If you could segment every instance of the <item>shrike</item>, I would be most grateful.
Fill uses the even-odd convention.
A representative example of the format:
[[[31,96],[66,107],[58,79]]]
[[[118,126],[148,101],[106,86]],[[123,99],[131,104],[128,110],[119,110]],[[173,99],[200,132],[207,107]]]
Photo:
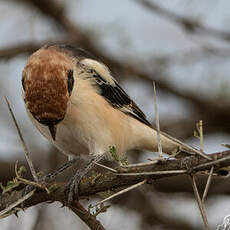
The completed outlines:
[[[151,125],[144,114],[113,77],[108,67],[87,52],[69,45],[48,45],[43,47],[30,56],[24,69],[22,77],[23,97],[29,117],[40,132],[51,142],[66,155],[91,155],[96,156],[105,154],[113,145],[120,157],[129,150],[136,149],[146,150],[156,152],[158,147],[157,132]],[[204,153],[173,138],[161,132],[161,139],[163,152],[169,154],[180,152],[190,154],[198,154],[207,157]]]
[[[77,155],[81,154],[100,155],[108,152],[109,148],[114,146],[118,154],[123,155],[129,150],[134,149],[139,149],[153,151],[157,151],[157,133],[148,121],[145,115],[131,99],[112,76],[108,67],[84,50],[67,45],[54,45],[52,46],[45,46],[30,56],[24,69],[22,77],[23,97],[29,117],[40,132],[59,149],[66,155]],[[181,151],[190,154],[203,154],[199,151],[167,135],[162,133],[161,137],[163,152],[170,154],[176,151]]]

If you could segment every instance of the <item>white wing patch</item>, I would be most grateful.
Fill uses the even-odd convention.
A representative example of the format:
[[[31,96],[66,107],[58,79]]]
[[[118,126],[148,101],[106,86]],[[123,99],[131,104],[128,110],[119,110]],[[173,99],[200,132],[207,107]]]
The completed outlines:
[[[88,59],[83,59],[80,63],[96,71],[105,81],[106,83],[107,81],[110,85],[114,86],[115,84],[114,79],[111,75],[110,71],[108,67],[102,63],[92,59],[90,59],[86,58]]]

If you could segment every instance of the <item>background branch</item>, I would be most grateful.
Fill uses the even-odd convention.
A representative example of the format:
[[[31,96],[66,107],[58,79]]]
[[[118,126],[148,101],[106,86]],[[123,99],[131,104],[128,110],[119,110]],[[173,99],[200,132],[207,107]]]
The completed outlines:
[[[162,7],[158,4],[152,1],[146,0],[137,0],[133,1],[135,2],[142,6],[147,10],[153,12],[153,13],[158,15],[171,22],[173,22],[177,24],[183,28],[185,32],[195,34],[203,34],[212,37],[224,40],[229,42],[230,40],[230,32],[224,31],[214,28],[209,27],[204,25],[200,22],[197,20],[188,18],[175,13],[174,12]]]

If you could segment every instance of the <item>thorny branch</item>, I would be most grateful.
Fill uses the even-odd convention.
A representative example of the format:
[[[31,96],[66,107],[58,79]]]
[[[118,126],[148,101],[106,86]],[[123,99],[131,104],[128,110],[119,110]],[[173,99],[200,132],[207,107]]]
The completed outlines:
[[[214,167],[214,174],[222,174],[221,168],[225,167],[230,166],[230,151],[226,151],[209,155],[214,159],[212,161],[206,160],[208,159],[192,156],[187,158],[187,163],[185,164],[183,159],[179,159],[169,160],[164,163],[155,164],[151,165],[136,167],[126,169],[126,172],[121,174],[117,173],[107,172],[103,174],[98,174],[83,178],[80,184],[79,189],[79,194],[80,198],[94,195],[100,192],[111,190],[112,191],[115,189],[136,184],[146,179],[148,183],[154,183],[154,181],[162,178],[184,174],[189,174],[191,170],[195,173],[203,173],[208,170]],[[48,184],[53,188],[49,195],[45,190],[38,189],[33,196],[29,199],[24,202],[24,207],[29,207],[33,206],[42,202],[51,201],[58,201],[64,204],[66,200],[65,189],[65,183],[54,183],[56,182]],[[17,191],[15,190],[9,193],[3,194],[0,199],[0,211],[4,209],[22,197],[22,189]],[[189,161],[189,173],[187,168]]]

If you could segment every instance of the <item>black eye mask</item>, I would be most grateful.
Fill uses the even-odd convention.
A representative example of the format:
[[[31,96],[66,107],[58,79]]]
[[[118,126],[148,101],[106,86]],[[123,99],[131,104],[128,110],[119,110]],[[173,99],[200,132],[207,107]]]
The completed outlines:
[[[74,85],[74,83],[73,70],[69,70],[68,73],[68,84],[67,82],[68,86],[68,92],[70,96]]]

